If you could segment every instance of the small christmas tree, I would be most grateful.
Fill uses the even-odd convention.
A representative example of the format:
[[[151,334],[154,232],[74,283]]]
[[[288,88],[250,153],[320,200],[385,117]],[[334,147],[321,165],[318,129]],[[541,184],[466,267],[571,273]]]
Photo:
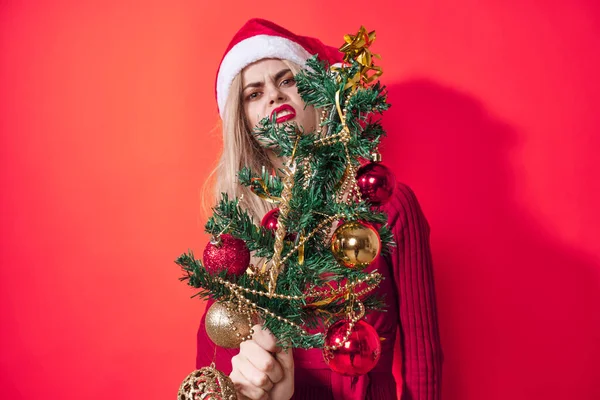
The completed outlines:
[[[321,348],[332,370],[350,375],[364,374],[376,364],[380,343],[376,331],[361,319],[367,311],[384,309],[384,300],[373,294],[383,276],[376,271],[366,272],[365,268],[382,252],[388,251],[393,242],[391,233],[386,226],[386,216],[374,207],[385,201],[393,188],[391,173],[375,162],[361,167],[361,161],[378,154],[377,149],[384,130],[376,117],[388,108],[385,89],[377,79],[383,71],[374,64],[369,48],[376,35],[361,28],[357,35],[345,35],[345,43],[340,50],[345,54],[343,66],[329,66],[314,57],[308,60],[306,69],[295,75],[298,91],[305,103],[323,111],[319,128],[313,132],[299,132],[295,124],[275,124],[277,116],[264,119],[253,133],[261,140],[272,143],[278,157],[286,161],[283,169],[274,175],[265,170],[259,172],[245,168],[238,172],[239,182],[251,188],[256,195],[277,205],[258,225],[243,208],[243,199],[231,199],[224,193],[204,228],[213,236],[204,253],[203,263],[190,252],[181,255],[175,262],[182,267],[189,286],[200,289],[198,296],[218,300],[207,313],[207,332],[216,344],[234,347],[252,335],[250,328],[259,320],[274,334],[282,347]],[[344,351],[344,345],[358,333],[374,348],[375,360],[360,367],[340,367],[335,359]],[[384,170],[375,180],[377,187],[373,187],[370,173],[374,166]],[[210,312],[218,314],[225,323],[216,323]],[[250,254],[261,262],[249,266]]]

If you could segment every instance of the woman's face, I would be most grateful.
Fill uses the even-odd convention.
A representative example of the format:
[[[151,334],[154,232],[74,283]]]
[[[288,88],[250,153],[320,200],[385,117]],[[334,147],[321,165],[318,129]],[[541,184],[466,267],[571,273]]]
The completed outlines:
[[[265,117],[272,117],[275,112],[277,116],[277,123],[295,123],[299,128],[303,128],[306,133],[315,130],[316,112],[313,106],[305,107],[305,104],[298,93],[293,73],[285,63],[278,59],[263,59],[247,66],[242,72],[242,98],[245,114],[251,130]]]

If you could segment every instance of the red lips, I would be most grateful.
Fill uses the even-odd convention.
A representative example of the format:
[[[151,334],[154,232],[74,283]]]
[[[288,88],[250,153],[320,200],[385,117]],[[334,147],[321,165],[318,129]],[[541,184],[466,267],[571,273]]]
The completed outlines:
[[[291,106],[287,104],[284,104],[274,109],[271,114],[271,119],[276,112],[277,116],[285,111],[289,112],[287,114],[282,116],[278,116],[276,120],[276,123],[282,123],[290,120],[294,118],[296,115],[295,109]]]

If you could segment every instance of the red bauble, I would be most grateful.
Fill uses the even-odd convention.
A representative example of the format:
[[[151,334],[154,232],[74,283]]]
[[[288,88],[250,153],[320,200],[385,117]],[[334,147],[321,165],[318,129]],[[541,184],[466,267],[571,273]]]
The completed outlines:
[[[363,198],[375,206],[379,206],[387,202],[394,190],[396,183],[395,177],[391,171],[385,166],[376,162],[371,162],[361,167],[357,173],[357,183]]]
[[[250,251],[243,240],[236,238],[229,234],[223,234],[215,241],[211,241],[206,247],[203,254],[203,259],[204,265],[208,272],[212,274],[216,274],[226,269],[229,274],[239,276],[243,274],[249,266],[250,260]]]
[[[274,235],[277,230],[278,226],[278,220],[280,211],[279,208],[276,208],[271,210],[265,214],[261,221],[261,226],[271,231]],[[295,233],[286,233],[285,240],[291,241],[295,241],[297,236]]]
[[[374,368],[380,358],[381,350],[381,344],[379,336],[375,328],[363,320],[359,320],[354,326],[348,340],[336,350],[323,350],[324,360],[333,371],[348,376],[357,376],[366,374]],[[328,329],[325,340],[325,346],[339,346],[347,332],[349,325],[349,320],[340,320],[334,324]]]
[[[264,214],[266,215],[262,218],[261,225],[263,227],[274,232],[277,230],[279,213],[279,208],[275,208]]]

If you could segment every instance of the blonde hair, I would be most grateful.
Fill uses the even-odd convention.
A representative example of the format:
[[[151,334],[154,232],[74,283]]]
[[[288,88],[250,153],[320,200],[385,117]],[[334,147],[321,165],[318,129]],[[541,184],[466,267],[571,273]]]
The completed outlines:
[[[269,171],[273,171],[274,167],[269,157],[268,150],[261,146],[253,135],[245,116],[242,98],[242,76],[240,72],[234,79],[229,90],[229,95],[225,103],[222,123],[223,143],[223,150],[219,161],[213,173],[216,177],[214,189],[215,201],[218,202],[221,197],[221,193],[227,193],[230,199],[243,197],[240,206],[246,210],[259,223],[264,214],[276,206],[254,195],[251,190],[238,182],[237,173],[244,167],[248,167],[255,173],[261,174],[263,166]],[[286,60],[282,60],[295,75],[301,70],[301,66]],[[319,125],[318,112],[316,112],[315,128]]]

